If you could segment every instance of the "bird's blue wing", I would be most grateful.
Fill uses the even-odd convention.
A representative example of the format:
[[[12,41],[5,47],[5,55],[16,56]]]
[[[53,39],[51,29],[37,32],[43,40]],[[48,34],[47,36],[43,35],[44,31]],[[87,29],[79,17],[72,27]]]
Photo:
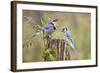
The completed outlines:
[[[71,43],[74,44],[74,42],[72,38],[71,37],[67,37],[68,39],[68,41],[69,39]]]
[[[43,27],[45,31],[46,29],[48,31],[49,29],[49,31],[52,30],[53,30],[53,25],[49,24]]]
[[[69,31],[66,31],[65,34],[66,40],[70,47],[74,49],[75,49],[74,44],[74,42]]]
[[[66,34],[66,38],[68,42],[71,46],[74,46],[74,42],[70,34],[71,33],[67,31]]]
[[[42,27],[46,30],[48,30],[50,28],[47,26]]]

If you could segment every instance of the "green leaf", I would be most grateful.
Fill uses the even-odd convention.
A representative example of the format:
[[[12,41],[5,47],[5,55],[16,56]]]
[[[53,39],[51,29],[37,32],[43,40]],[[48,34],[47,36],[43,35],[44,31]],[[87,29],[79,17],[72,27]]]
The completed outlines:
[[[41,23],[42,25],[46,25],[47,23],[47,21],[42,18],[41,19]]]
[[[43,56],[44,55],[47,53],[44,49],[42,52]]]
[[[40,32],[36,31],[33,31],[32,34],[33,37],[40,35]]]
[[[56,59],[56,52],[54,48],[51,48],[49,52],[46,50],[44,50],[42,51],[43,57],[47,55],[48,53],[48,61],[55,61]]]
[[[50,54],[52,54],[55,58],[56,56],[56,49],[55,48],[51,48]]]
[[[55,59],[53,55],[51,54],[50,53],[49,57],[51,61],[54,61]]]
[[[32,28],[32,29],[36,31],[40,31],[40,28],[39,27],[34,25]]]

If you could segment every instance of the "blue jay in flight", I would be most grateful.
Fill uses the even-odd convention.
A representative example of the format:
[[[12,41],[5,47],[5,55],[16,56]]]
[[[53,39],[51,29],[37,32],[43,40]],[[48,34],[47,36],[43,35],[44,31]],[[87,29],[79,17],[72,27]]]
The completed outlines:
[[[67,28],[68,27],[64,27],[62,30],[62,31],[64,34],[65,38],[68,43],[69,46],[73,49],[75,49],[73,40],[70,33]]]
[[[51,35],[54,31],[55,29],[56,31],[56,21],[59,19],[56,19],[50,22],[46,25],[42,27],[42,31],[43,29],[46,35],[47,36]]]

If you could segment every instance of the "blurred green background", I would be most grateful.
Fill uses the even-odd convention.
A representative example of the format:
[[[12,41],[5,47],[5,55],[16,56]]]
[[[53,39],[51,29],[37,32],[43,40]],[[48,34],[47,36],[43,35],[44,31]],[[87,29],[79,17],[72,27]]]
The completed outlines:
[[[70,12],[61,12],[45,11],[41,11],[27,10],[23,10],[23,45],[26,47],[23,47],[23,62],[36,62],[43,61],[42,55],[43,49],[44,51],[44,47],[42,35],[41,31],[40,33],[41,34],[34,37],[32,37],[34,33],[33,34],[34,30],[32,27],[33,25],[37,25],[37,24],[41,26],[44,26],[41,23],[41,18],[42,18],[46,21],[48,22],[55,18],[57,18],[58,19],[57,24],[58,24],[57,29],[53,34],[52,33],[53,38],[64,39],[64,36],[62,32],[61,33],[61,28],[62,30],[63,26],[66,26],[70,32],[75,44],[75,48],[76,48],[74,52],[73,50],[69,48],[69,50],[71,54],[71,59],[74,60],[80,60],[91,59],[91,27],[90,29],[91,25],[91,15],[90,13],[86,13]]]

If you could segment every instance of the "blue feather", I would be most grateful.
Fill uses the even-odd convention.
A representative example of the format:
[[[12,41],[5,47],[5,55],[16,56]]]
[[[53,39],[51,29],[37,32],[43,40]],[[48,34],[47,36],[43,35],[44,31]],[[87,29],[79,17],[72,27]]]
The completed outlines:
[[[44,32],[45,30],[46,35],[48,35],[52,34],[52,33],[55,29],[54,30],[54,25],[50,23],[44,26],[43,27]]]
[[[70,32],[66,31],[65,33],[66,39],[71,48],[74,48],[74,42],[71,36]]]

